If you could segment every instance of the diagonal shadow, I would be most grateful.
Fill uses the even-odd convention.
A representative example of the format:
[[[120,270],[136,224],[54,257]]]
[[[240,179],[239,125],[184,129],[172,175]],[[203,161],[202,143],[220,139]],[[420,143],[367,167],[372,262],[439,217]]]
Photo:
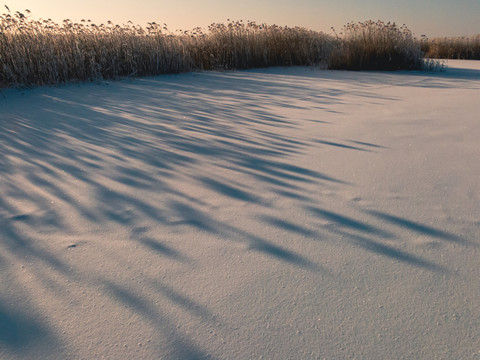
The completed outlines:
[[[373,210],[367,210],[366,212],[378,218],[395,225],[421,234],[426,235],[448,241],[461,244],[466,244],[471,243],[454,234],[444,231],[416,222],[386,213]]]
[[[356,144],[369,147],[376,148],[387,149],[387,147],[380,145],[367,142],[354,140],[348,140],[351,142],[355,144]]]
[[[315,272],[329,273],[326,269],[319,265],[311,261],[307,258],[293,251],[280,246],[260,237],[243,230],[230,226],[226,226],[229,232],[233,234],[239,235],[242,242],[247,242],[249,245],[249,249],[261,252],[278,260]]]
[[[188,263],[189,259],[182,254],[176,250],[162,243],[151,238],[143,237],[137,240],[147,247],[156,252],[183,263]]]
[[[188,297],[180,293],[171,287],[164,284],[162,284],[157,281],[152,280],[151,282],[152,288],[156,289],[159,292],[171,301],[189,312],[205,321],[215,321],[215,315],[206,307],[202,305]]]
[[[49,252],[35,245],[34,241],[27,236],[23,235],[21,231],[15,226],[14,222],[30,219],[30,215],[18,215],[11,219],[0,219],[0,237],[2,240],[1,244],[3,249],[19,258],[31,258],[40,260],[43,263],[63,274],[69,275],[72,271],[65,264],[54,256]]]
[[[354,146],[338,143],[329,141],[319,140],[314,140],[314,142],[322,144],[340,148],[355,150],[367,152],[370,152],[371,150],[366,149]]]
[[[106,292],[112,297],[143,317],[147,321],[156,327],[162,333],[161,340],[168,343],[168,357],[179,359],[213,359],[212,356],[206,353],[185,336],[178,333],[175,329],[176,327],[163,315],[159,313],[157,308],[141,297],[133,293],[127,289],[111,282],[104,282]]]
[[[295,224],[286,220],[270,216],[263,215],[259,217],[259,218],[266,223],[278,228],[307,237],[314,237],[318,236],[318,233],[301,226]]]
[[[51,349],[55,349],[57,353],[61,354],[61,346],[59,342],[52,333],[50,329],[38,318],[29,313],[19,311],[18,303],[15,310],[6,307],[0,301],[0,354],[5,353],[21,358],[35,356],[42,357],[46,355]]]
[[[284,248],[260,238],[255,236],[250,235],[249,237],[251,241],[250,248],[251,249],[261,252],[267,255],[286,262],[306,269],[312,271],[316,271],[323,270],[316,264],[312,262],[306,258],[290,250]]]
[[[257,204],[262,202],[258,197],[252,194],[228,184],[223,183],[219,181],[210,178],[202,177],[197,179],[211,189],[217,192],[226,196],[234,199],[248,202],[257,203]]]
[[[417,256],[395,248],[363,236],[351,234],[343,231],[334,231],[349,241],[372,253],[388,257],[389,258],[406,263],[413,266],[436,272],[448,273],[448,270],[442,266],[436,264]]]
[[[305,208],[312,213],[319,217],[332,222],[337,226],[367,233],[384,237],[385,238],[391,238],[394,236],[388,232],[378,228],[366,223],[358,221],[352,218],[330,211],[310,206],[306,206]]]
[[[300,194],[308,184],[322,184],[326,186],[349,185],[348,183],[310,168],[297,165],[292,158],[302,153],[312,143],[296,135],[294,128],[303,126],[302,121],[284,114],[283,109],[304,109],[301,101],[309,101],[326,108],[341,103],[346,92],[335,88],[327,89],[321,94],[311,87],[309,77],[276,75],[240,74],[212,73],[202,75],[202,82],[191,75],[117,83],[106,91],[100,87],[49,89],[37,97],[32,96],[29,108],[25,109],[25,101],[6,106],[0,122],[0,166],[3,215],[0,232],[7,239],[2,248],[8,255],[38,257],[47,267],[58,269],[67,279],[74,279],[74,274],[68,272],[69,266],[36,244],[35,234],[45,234],[46,229],[65,235],[80,236],[84,234],[83,224],[108,234],[110,227],[132,234],[131,239],[163,257],[186,264],[191,260],[174,248],[152,237],[133,233],[146,221],[157,228],[191,226],[194,231],[204,231],[228,241],[238,241],[250,249],[285,264],[315,272],[329,272],[304,255],[268,237],[264,238],[222,222],[209,213],[206,206],[200,208],[201,200],[195,188],[188,193],[180,186],[176,186],[177,180],[196,179],[199,187],[212,190],[229,200],[238,200],[261,206],[266,191],[303,202],[308,199]],[[209,357],[206,353],[176,330],[177,325],[161,313],[157,307],[144,296],[109,280],[107,275],[101,275],[107,293],[155,326],[168,340],[172,351],[170,358],[196,359]],[[159,293],[196,316],[207,321],[213,317],[206,307],[180,293],[177,288],[158,283],[151,286]],[[338,214],[318,209],[316,214],[349,228],[371,234],[382,235],[381,230]],[[295,235],[318,237],[317,233],[286,220],[265,216],[262,221]],[[14,324],[28,328],[21,315],[4,313],[4,338],[13,343],[7,332],[18,333]],[[46,217],[37,217],[17,209],[12,205],[17,196],[45,211]],[[225,171],[249,180],[239,185],[215,176],[217,171]],[[324,144],[356,150],[356,146],[325,142]],[[363,97],[374,96],[366,91],[354,94]],[[72,223],[82,224],[82,229],[75,229]],[[42,331],[33,321],[32,329]],[[271,189],[272,185],[283,188],[279,191]],[[32,238],[25,236],[21,229],[25,229]],[[278,106],[278,111],[272,111],[272,106]]]

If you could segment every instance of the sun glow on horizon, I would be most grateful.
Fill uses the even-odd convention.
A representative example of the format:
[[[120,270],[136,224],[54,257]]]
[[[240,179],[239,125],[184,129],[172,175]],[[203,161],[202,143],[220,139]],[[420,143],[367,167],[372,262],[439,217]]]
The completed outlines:
[[[167,1],[141,0],[134,1],[130,0],[104,1],[85,0],[81,2],[68,0],[63,1],[61,6],[54,0],[11,0],[0,2],[14,11],[30,10],[34,18],[51,19],[59,23],[66,19],[77,21],[89,19],[98,24],[110,21],[122,25],[130,21],[143,26],[148,22],[166,23],[170,31],[185,30],[200,27],[205,29],[212,23],[224,23],[229,19],[290,26],[299,26],[331,34],[331,26],[339,32],[345,23],[379,19],[407,25],[417,36],[425,34],[430,37],[441,36],[460,36],[480,33],[479,21],[480,3],[476,0],[462,0],[455,3],[447,0],[438,0],[436,4],[418,2],[411,0],[400,2],[389,0],[366,0],[361,3],[351,0],[343,0],[335,2],[307,0],[299,0],[295,2],[283,0],[246,0],[242,2],[234,3],[216,0],[207,0],[200,2],[191,0]],[[7,12],[3,5],[1,13]]]

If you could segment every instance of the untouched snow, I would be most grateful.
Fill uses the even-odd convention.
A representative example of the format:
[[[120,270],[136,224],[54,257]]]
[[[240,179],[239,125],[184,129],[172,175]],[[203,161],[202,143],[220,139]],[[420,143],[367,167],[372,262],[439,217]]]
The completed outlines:
[[[446,73],[394,73],[319,71],[306,68],[278,68],[237,72],[206,72],[116,82],[19,91],[7,89],[0,98],[0,359],[243,359],[254,358],[281,359],[349,358],[370,359],[480,359],[480,61],[451,61]]]

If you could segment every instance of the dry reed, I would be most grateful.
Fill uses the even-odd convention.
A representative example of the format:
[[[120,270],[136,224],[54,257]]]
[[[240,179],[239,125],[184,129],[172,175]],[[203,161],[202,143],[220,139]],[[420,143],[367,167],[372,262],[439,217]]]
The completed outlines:
[[[348,24],[342,37],[335,37],[300,27],[283,27],[275,25],[258,24],[254,22],[230,21],[226,24],[212,24],[205,33],[201,28],[173,33],[169,32],[165,24],[150,23],[145,27],[134,25],[130,22],[121,26],[109,22],[97,25],[88,20],[75,23],[67,19],[61,25],[49,20],[34,20],[26,9],[25,14],[18,12],[0,15],[0,87],[58,84],[68,82],[175,73],[196,70],[227,69],[295,65],[321,65],[333,69],[377,70],[420,69],[422,64],[422,52],[406,27],[398,28],[393,24],[378,22]]]
[[[345,26],[341,38],[337,37],[338,45],[333,53],[328,67],[336,69],[359,70],[394,70],[405,69],[410,70],[421,69],[423,64],[423,55],[419,44],[410,31],[405,26],[399,27],[394,23],[378,21],[377,22],[367,21],[368,22],[350,23]]]
[[[480,34],[468,37],[449,37],[429,39],[424,38],[421,42],[422,49],[426,57],[431,58],[454,59],[461,59],[480,60]]]

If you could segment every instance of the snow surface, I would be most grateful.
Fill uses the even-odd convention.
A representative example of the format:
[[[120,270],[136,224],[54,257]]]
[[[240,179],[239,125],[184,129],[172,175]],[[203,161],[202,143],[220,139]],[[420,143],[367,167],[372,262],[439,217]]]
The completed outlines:
[[[380,359],[480,359],[480,61],[450,61],[447,73],[398,72],[394,73],[323,71],[306,68],[278,68],[233,72],[207,72],[29,90],[6,90],[0,96],[0,359],[243,359],[254,358],[283,359],[347,358]]]

